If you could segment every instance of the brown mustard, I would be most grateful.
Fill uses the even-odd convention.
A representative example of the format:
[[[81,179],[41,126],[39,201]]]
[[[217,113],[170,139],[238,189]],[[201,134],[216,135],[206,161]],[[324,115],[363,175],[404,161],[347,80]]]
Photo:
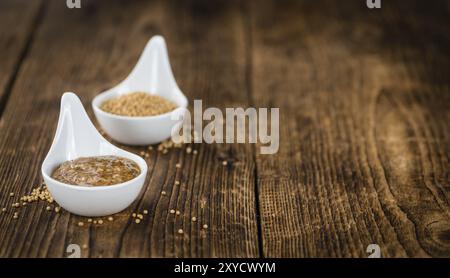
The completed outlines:
[[[119,184],[130,180],[138,176],[141,172],[139,166],[132,160],[116,156],[97,156],[95,157],[83,157],[62,163],[52,174],[52,178],[66,184],[85,186],[105,186]]]

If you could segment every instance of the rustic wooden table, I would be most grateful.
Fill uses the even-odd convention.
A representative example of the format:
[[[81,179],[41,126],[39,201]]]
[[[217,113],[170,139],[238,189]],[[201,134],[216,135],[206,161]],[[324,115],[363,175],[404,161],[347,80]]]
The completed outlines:
[[[450,256],[450,180],[449,176],[450,132],[450,6],[449,1],[384,1],[381,9],[369,10],[363,0],[347,1],[107,1],[82,0],[82,9],[68,9],[63,1],[0,0],[0,206],[8,209],[0,214],[0,257],[66,257],[66,246],[73,243],[83,246],[82,257],[367,257],[366,246],[378,243],[383,257]],[[149,167],[147,184],[138,201],[105,225],[76,225],[85,219],[66,212],[47,212],[45,203],[34,203],[16,210],[10,207],[17,197],[28,193],[41,182],[40,167],[54,135],[61,94],[66,91],[77,92],[92,117],[90,102],[97,93],[118,83],[131,70],[148,39],[157,33],[166,37],[173,69],[179,85],[191,100],[202,99],[205,106],[228,107],[280,107],[280,151],[275,155],[260,155],[257,146],[247,144],[193,145],[198,155],[187,154],[183,149],[175,149],[166,154],[153,152],[147,160]],[[129,216],[133,211],[148,209],[149,213],[138,226]],[[178,217],[168,214],[172,207],[183,212]],[[19,219],[13,219],[13,211],[19,211]],[[174,167],[177,162],[183,163],[181,170]],[[175,178],[181,180],[181,186],[174,185]],[[139,153],[143,148],[127,148]],[[225,167],[220,163],[225,159],[230,162]],[[185,229],[183,236],[177,233],[179,228]]]

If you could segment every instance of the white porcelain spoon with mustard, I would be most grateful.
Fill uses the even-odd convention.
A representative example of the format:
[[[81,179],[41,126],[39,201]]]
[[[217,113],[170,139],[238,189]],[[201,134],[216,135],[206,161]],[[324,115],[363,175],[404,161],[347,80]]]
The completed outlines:
[[[188,103],[187,99],[178,86],[172,73],[165,41],[162,36],[154,36],[149,41],[136,65],[127,78],[115,87],[99,94],[92,100],[92,106],[96,117],[103,130],[113,139],[118,142],[129,145],[146,145],[159,143],[171,137],[172,130],[176,127],[180,125]],[[137,117],[125,116],[112,114],[104,111],[100,108],[102,103],[107,100],[113,98],[132,92],[144,92],[162,97],[176,104],[178,108],[170,112],[161,115]]]
[[[72,213],[84,216],[103,216],[113,214],[121,211],[128,207],[138,196],[143,186],[146,176],[148,167],[144,159],[136,155],[121,149],[108,142],[97,130],[90,120],[79,98],[74,93],[65,93],[62,97],[58,124],[54,140],[46,157],[42,165],[41,169],[44,180],[54,200],[62,207]],[[126,182],[118,184],[106,186],[93,186],[89,187],[66,184],[58,181],[51,177],[53,172],[58,166],[64,162],[82,157],[104,156],[109,155],[117,156],[129,159],[137,163],[141,171],[138,176]]]

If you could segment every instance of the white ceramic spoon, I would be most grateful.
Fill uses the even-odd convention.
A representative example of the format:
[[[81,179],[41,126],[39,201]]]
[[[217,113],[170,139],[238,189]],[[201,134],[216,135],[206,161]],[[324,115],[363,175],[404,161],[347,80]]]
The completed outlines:
[[[92,105],[96,118],[105,132],[113,139],[121,143],[129,145],[144,145],[155,144],[170,138],[172,129],[181,123],[188,101],[177,85],[171,69],[165,41],[162,36],[154,36],[148,42],[139,60],[134,68],[127,78],[118,85],[96,96],[92,101]],[[171,112],[155,116],[137,117],[121,116],[108,113],[100,109],[101,104],[106,100],[129,93],[139,91],[163,97],[175,103],[179,107]]]
[[[141,157],[121,149],[113,145],[102,137],[90,120],[79,98],[74,93],[66,93],[62,96],[60,113],[55,137],[50,149],[42,165],[41,171],[46,184],[55,201],[62,207],[72,213],[85,216],[101,216],[113,214],[121,211],[128,207],[137,197],[141,190],[145,180],[147,171],[147,164]],[[71,185],[59,182],[52,178],[51,175],[55,168],[65,161],[72,160],[81,157],[102,156],[105,155],[113,155],[131,159],[139,165],[141,172],[139,176],[127,182],[110,186],[103,186],[87,187]]]

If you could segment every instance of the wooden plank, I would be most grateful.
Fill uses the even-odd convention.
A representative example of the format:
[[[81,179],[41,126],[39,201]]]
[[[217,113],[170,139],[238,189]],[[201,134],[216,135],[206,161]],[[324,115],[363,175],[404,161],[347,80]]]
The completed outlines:
[[[0,27],[0,50],[1,48],[0,57],[0,117],[7,101],[8,96],[22,61],[27,52],[28,47],[31,41],[33,32],[39,23],[41,1],[13,0],[5,0],[0,2]],[[20,20],[18,17],[20,14]]]
[[[450,35],[448,20],[449,6],[447,1],[424,2],[418,1],[385,1],[381,10],[369,10],[359,1],[270,1],[250,5],[249,23],[252,36],[252,96],[256,106],[280,107],[280,151],[276,156],[257,155],[258,189],[261,215],[264,257],[367,257],[366,248],[369,244],[379,244],[382,257],[401,257],[450,256],[449,156],[450,116],[448,109],[450,98],[448,74]]]
[[[50,1],[45,17],[19,75],[4,114],[0,134],[0,169],[1,189],[0,204],[8,207],[8,212],[0,215],[0,257],[67,257],[66,248],[71,243],[87,246],[82,249],[82,257],[251,257],[259,255],[254,187],[254,164],[252,150],[247,146],[215,146],[195,145],[198,155],[186,154],[184,149],[171,150],[166,154],[153,152],[148,160],[149,170],[148,185],[138,200],[127,210],[114,216],[115,220],[101,225],[87,225],[78,228],[77,223],[86,219],[64,212],[58,214],[45,211],[46,204],[35,204],[21,208],[17,220],[12,219],[12,211],[9,207],[13,201],[5,192],[15,192],[17,196],[27,193],[40,182],[40,165],[51,143],[57,118],[61,93],[68,90],[76,92],[90,111],[90,101],[96,93],[117,83],[131,70],[146,42],[152,35],[159,34],[166,36],[173,69],[181,87],[191,99],[204,99],[204,105],[244,105],[248,103],[245,78],[246,63],[240,58],[245,56],[243,16],[238,5],[222,3],[219,8],[207,3],[181,3],[174,1],[104,1],[83,0],[81,9],[68,10],[61,1]],[[130,213],[148,208],[149,213],[139,225],[132,221]],[[180,210],[182,215],[175,217],[168,213],[171,208]],[[220,164],[225,158],[230,162],[226,168]],[[127,148],[139,153],[145,148]],[[182,168],[178,171],[174,165],[182,162]],[[174,186],[174,180],[180,180],[182,185]],[[183,236],[176,233],[181,227],[184,231]],[[193,216],[197,216],[197,222],[190,221]],[[167,196],[161,196],[161,191],[167,191]],[[208,229],[201,229],[203,224],[208,224]]]

